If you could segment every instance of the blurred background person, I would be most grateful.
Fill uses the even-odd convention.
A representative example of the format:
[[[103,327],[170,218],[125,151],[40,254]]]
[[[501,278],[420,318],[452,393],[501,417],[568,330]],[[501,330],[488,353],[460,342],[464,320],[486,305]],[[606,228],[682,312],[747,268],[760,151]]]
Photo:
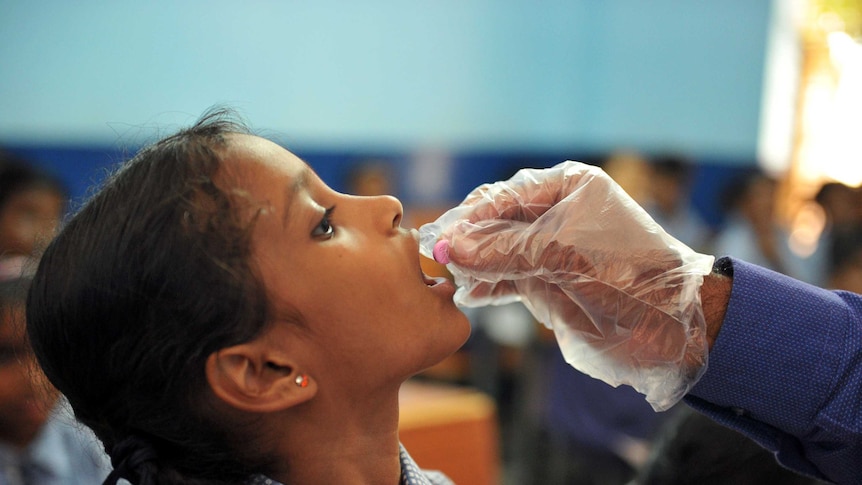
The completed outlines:
[[[38,256],[58,228],[67,205],[68,192],[59,179],[23,160],[0,153],[0,258],[16,256]]]
[[[579,485],[622,485],[630,480],[649,455],[654,435],[673,412],[656,413],[641,395],[628,386],[614,387],[575,370],[567,363],[556,345],[548,345],[545,351],[544,369],[547,374],[547,387],[542,409],[543,428],[548,438],[547,470],[539,472],[536,484]],[[632,198],[645,205],[654,200],[657,176],[648,158],[632,150],[617,150],[608,155],[601,166]],[[676,191],[672,196],[675,205],[680,205],[685,193],[684,180],[674,175],[664,175],[659,185],[672,185]]]
[[[815,196],[815,200],[825,212],[826,223],[819,243],[825,246],[827,270],[827,283],[829,287],[849,290],[862,293],[862,219],[859,208],[862,199],[859,195],[860,191],[839,182],[828,182],[821,187]]]
[[[650,198],[651,194],[652,172],[647,158],[637,151],[628,149],[620,149],[609,154],[599,166],[609,175],[640,205],[645,205]]]
[[[575,370],[565,362],[557,348],[549,352],[549,379],[545,409],[545,425],[549,439],[548,470],[540,474],[541,479],[533,483],[565,485],[622,485],[632,479],[639,467],[645,463],[651,451],[652,441],[660,428],[674,413],[673,409],[663,413],[656,413],[641,395],[628,386],[614,387]]]
[[[862,247],[856,247],[854,251],[844,258],[840,266],[836,267],[830,276],[829,287],[835,289],[840,289],[850,291],[857,293],[862,293]]]
[[[803,476],[784,468],[776,462],[771,453],[737,431],[725,427],[682,404],[676,414],[662,429],[656,440],[655,448],[649,460],[629,485],[813,485],[826,483],[812,478]]]
[[[651,157],[650,164],[651,172],[647,186],[649,194],[644,207],[656,221],[670,234],[693,249],[704,252],[710,243],[711,230],[694,208],[690,202],[691,178],[691,163],[682,156],[671,154],[663,154]]]
[[[75,421],[69,408],[40,372],[26,341],[24,318],[24,308],[29,280],[28,272],[33,269],[33,262],[22,256],[4,258],[0,263],[0,485],[89,485],[101,483],[110,471],[110,464],[98,441],[90,431]]]
[[[365,196],[388,195],[397,196],[397,187],[396,178],[392,165],[382,160],[370,158],[360,160],[348,168],[346,175],[346,186],[349,193],[359,196]]]
[[[717,256],[733,256],[816,285],[822,285],[824,281],[823,269],[816,261],[807,261],[790,250],[788,233],[777,223],[775,209],[777,181],[760,170],[749,170],[735,178],[723,188],[721,200],[726,216],[726,222],[715,239],[713,251]]]

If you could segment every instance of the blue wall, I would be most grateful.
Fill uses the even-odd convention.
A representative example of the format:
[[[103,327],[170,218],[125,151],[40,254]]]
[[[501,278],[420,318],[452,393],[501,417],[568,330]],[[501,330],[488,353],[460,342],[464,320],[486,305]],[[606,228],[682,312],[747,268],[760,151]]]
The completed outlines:
[[[646,149],[671,148],[732,158],[753,155],[756,149],[763,64],[769,13],[769,0],[727,0],[708,2],[681,0],[544,0],[443,0],[428,2],[361,1],[237,1],[225,0],[79,2],[6,0],[0,1],[0,142],[45,141],[136,144],[158,133],[162,127],[187,123],[214,103],[230,103],[241,109],[255,126],[269,129],[289,145],[319,148],[410,148],[424,144],[457,150],[494,148],[603,150],[623,145]]]
[[[594,160],[620,146],[646,151],[675,150],[718,168],[753,164],[757,148],[764,57],[770,13],[770,0],[723,0],[717,3],[682,0],[490,0],[417,2],[320,0],[315,2],[210,0],[81,2],[0,0],[0,143],[65,175],[78,199],[104,172],[104,167],[123,159],[139,145],[194,120],[205,109],[220,102],[236,106],[256,128],[305,157],[337,188],[347,166],[366,156],[388,158],[402,172],[414,169],[413,153],[429,148],[445,150],[453,158],[448,186],[433,196],[442,200],[457,200],[476,184],[493,179],[514,164],[550,165],[567,158]],[[408,200],[415,192],[403,172],[402,197]]]

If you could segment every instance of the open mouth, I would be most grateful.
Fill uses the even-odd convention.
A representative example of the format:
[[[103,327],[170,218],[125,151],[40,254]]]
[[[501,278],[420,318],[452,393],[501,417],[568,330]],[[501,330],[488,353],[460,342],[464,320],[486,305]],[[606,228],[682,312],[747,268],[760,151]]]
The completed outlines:
[[[426,286],[430,288],[439,287],[437,286],[449,284],[449,280],[444,277],[433,277],[426,274],[422,271],[420,259],[422,254],[417,254],[417,264],[422,279]],[[413,238],[418,250],[419,242],[419,234],[417,229],[411,229],[410,234]]]
[[[422,277],[424,282],[428,287],[432,287],[440,284],[448,280],[443,277],[431,277],[423,273],[422,272]]]

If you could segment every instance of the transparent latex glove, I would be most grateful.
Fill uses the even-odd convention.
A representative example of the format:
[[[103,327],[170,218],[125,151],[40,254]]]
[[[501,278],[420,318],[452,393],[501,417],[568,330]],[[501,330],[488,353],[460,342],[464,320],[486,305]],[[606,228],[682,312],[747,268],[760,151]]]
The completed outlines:
[[[569,160],[547,170],[523,169],[507,181],[482,185],[469,194],[461,204],[420,228],[421,252],[431,258],[434,245],[441,239],[449,243],[447,266],[459,288],[454,298],[458,305],[472,307],[522,301],[537,320],[553,329],[564,357],[574,368],[614,386],[626,383],[642,393],[655,410],[665,410],[677,402],[705,372],[708,348],[705,323],[699,293],[705,275],[711,271],[714,257],[697,253],[669,235],[601,169]]]

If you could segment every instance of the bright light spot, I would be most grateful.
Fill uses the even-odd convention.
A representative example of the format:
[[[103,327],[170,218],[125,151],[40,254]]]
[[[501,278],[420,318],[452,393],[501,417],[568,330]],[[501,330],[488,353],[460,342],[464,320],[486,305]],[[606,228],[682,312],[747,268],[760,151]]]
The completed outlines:
[[[825,213],[819,205],[813,202],[809,202],[802,206],[795,218],[792,225],[792,231],[790,235],[789,246],[791,251],[798,256],[805,258],[811,256],[817,249],[820,236],[825,226],[826,220]]]
[[[826,32],[844,31],[844,22],[840,16],[832,12],[827,12],[822,14],[818,17],[817,22],[821,29]]]
[[[828,37],[828,44],[834,72],[824,74],[813,79],[807,88],[803,123],[807,133],[800,153],[802,173],[814,179],[830,179],[852,186],[859,186],[862,182],[862,137],[858,128],[862,123],[862,46],[843,32],[831,32]]]

